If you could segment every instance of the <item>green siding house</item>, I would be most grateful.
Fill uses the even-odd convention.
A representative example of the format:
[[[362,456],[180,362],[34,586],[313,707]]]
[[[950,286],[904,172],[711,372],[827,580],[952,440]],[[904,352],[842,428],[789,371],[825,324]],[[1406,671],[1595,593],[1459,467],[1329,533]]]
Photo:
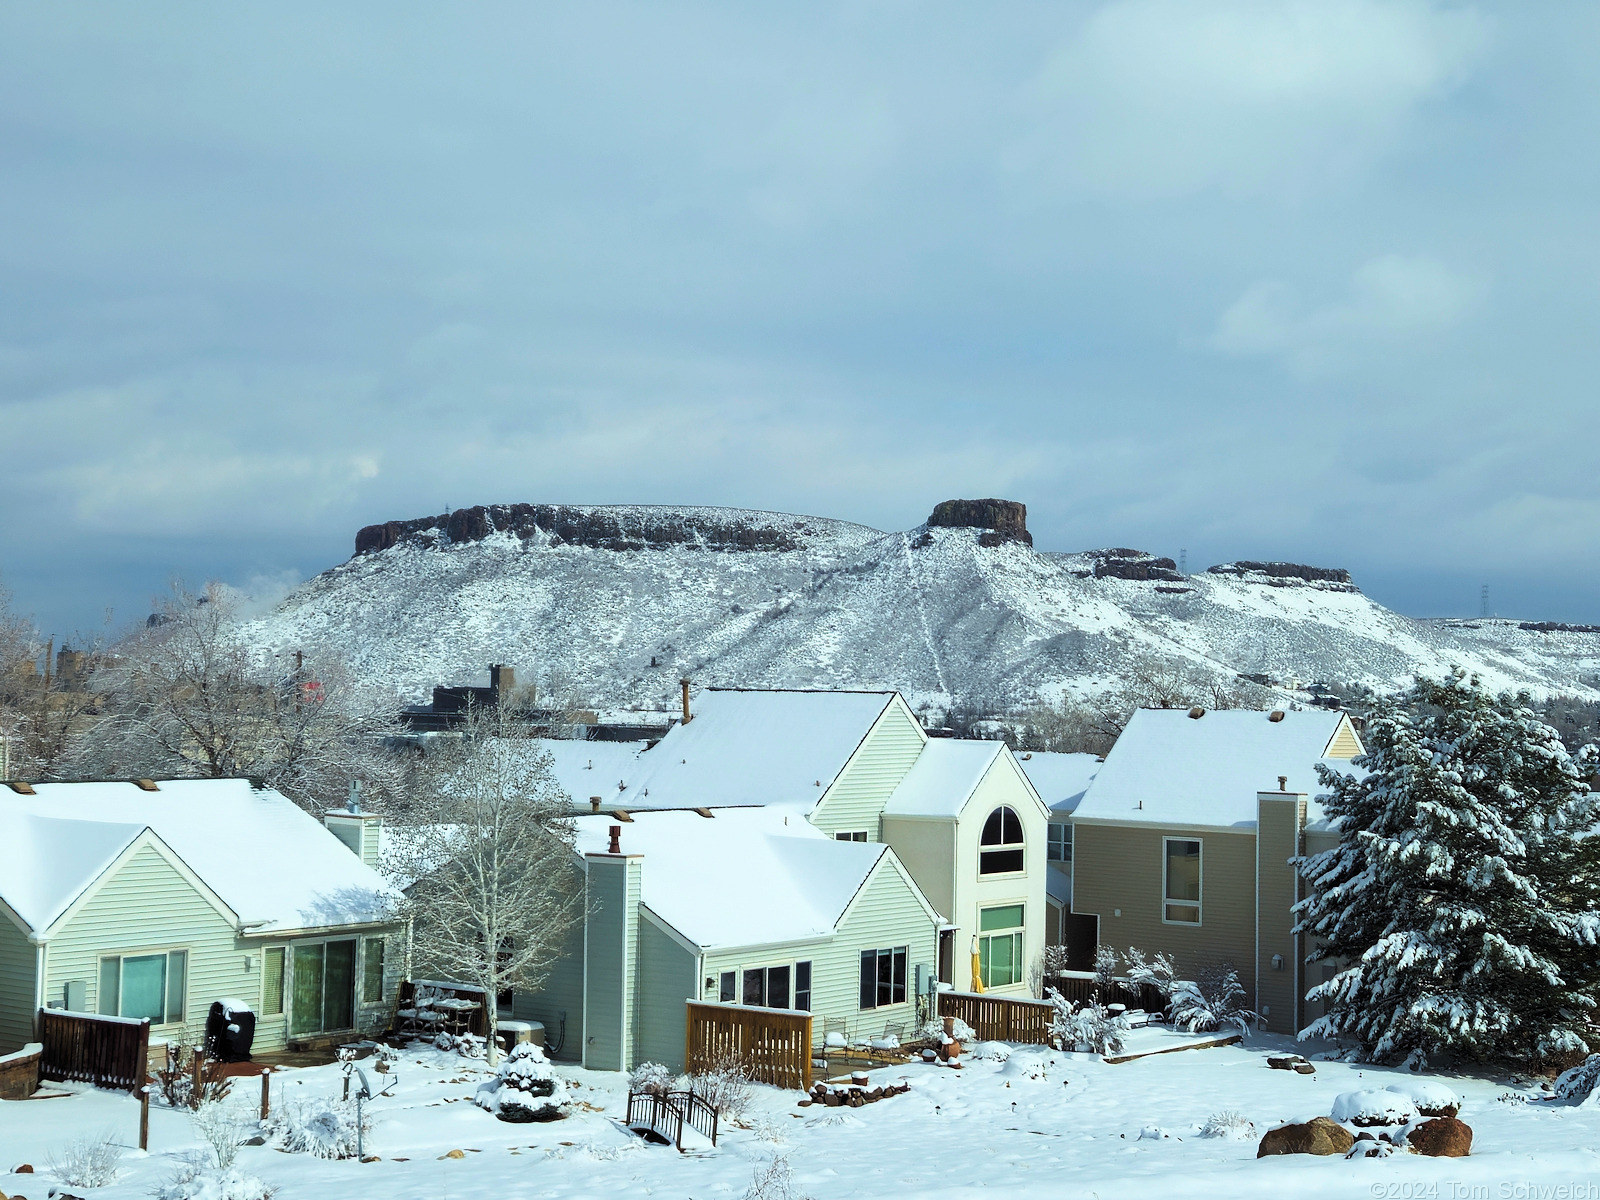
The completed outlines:
[[[337,836],[284,797],[240,779],[9,785],[0,789],[0,830],[11,864],[0,877],[0,1054],[32,1041],[37,1010],[51,1008],[151,1019],[153,1043],[191,1044],[199,1040],[212,1002],[223,999],[257,1013],[255,1051],[283,1050],[291,1041],[347,1036],[385,1024],[404,959],[408,929],[392,916],[397,893],[362,859],[369,838],[376,853],[377,823],[367,814],[344,814],[357,836]]]

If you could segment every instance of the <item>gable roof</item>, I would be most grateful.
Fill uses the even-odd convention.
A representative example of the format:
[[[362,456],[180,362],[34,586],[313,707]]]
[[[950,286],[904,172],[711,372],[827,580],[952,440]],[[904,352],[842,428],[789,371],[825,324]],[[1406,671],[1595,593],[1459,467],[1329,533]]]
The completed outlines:
[[[1208,711],[1193,719],[1187,710],[1136,710],[1094,778],[1074,814],[1074,819],[1253,830],[1257,820],[1257,792],[1279,790],[1278,776],[1287,776],[1287,791],[1316,795],[1320,787],[1315,768],[1320,761],[1347,771],[1349,763],[1326,759],[1327,750],[1345,717],[1341,712],[1322,710],[1288,710],[1275,722],[1267,712],[1251,710]]]
[[[857,894],[890,849],[885,844],[836,841],[812,827],[803,815],[778,808],[720,809],[710,818],[689,811],[635,812],[620,834],[623,854],[642,854],[641,903],[690,942],[706,950],[829,937]],[[605,853],[612,819],[602,815],[578,817],[576,849],[581,853]]]
[[[661,741],[635,759],[635,775],[613,802],[629,810],[760,805],[779,805],[810,812],[896,696],[894,691],[706,690],[696,698],[690,722],[675,725]]]
[[[635,780],[639,774],[643,744],[636,742],[600,742],[539,738],[515,742],[517,746],[535,747],[550,755],[553,775],[557,783],[576,805],[586,806],[593,796],[600,796],[604,807],[624,806],[619,785]]]
[[[146,828],[140,824],[65,820],[12,809],[0,794],[0,843],[6,846],[7,867],[0,875],[0,898],[32,932],[41,933],[48,929],[85,890],[118,859]]]
[[[934,738],[925,744],[913,765],[891,795],[883,810],[886,816],[915,816],[957,817],[1000,755],[1010,753],[1005,742],[994,741]]]
[[[399,893],[313,818],[281,794],[240,779],[162,780],[154,793],[123,782],[37,783],[33,797],[0,792],[0,812],[9,822],[23,816],[50,823],[34,831],[57,847],[63,838],[81,837],[87,845],[108,845],[122,837],[117,853],[146,827],[236,915],[247,932],[263,933],[385,921]],[[33,895],[36,906],[60,890],[37,877],[46,872],[43,860],[19,859],[15,870],[8,866],[0,895]],[[101,871],[117,856],[113,854],[101,862]]]
[[[1067,753],[1034,751],[1015,754],[1018,764],[1052,813],[1057,816],[1073,813],[1081,802],[1088,787],[1098,773],[1103,760],[1094,754],[1079,752]]]

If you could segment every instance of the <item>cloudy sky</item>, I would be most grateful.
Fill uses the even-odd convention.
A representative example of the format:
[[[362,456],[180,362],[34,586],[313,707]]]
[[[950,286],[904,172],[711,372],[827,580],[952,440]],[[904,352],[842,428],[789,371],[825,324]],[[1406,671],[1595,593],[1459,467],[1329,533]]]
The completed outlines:
[[[1203,564],[1267,556],[1350,567],[1370,594],[1410,614],[1476,614],[1482,582],[1503,614],[1600,622],[1600,406],[1600,154],[1600,9],[1593,5],[1117,0],[1107,3],[607,4],[5,5],[0,14],[0,579],[57,635],[141,616],[172,575],[278,588],[346,558],[359,525],[494,501],[708,503],[800,511],[907,529],[943,497],[997,495],[1025,500],[1042,549],[1129,544]]]

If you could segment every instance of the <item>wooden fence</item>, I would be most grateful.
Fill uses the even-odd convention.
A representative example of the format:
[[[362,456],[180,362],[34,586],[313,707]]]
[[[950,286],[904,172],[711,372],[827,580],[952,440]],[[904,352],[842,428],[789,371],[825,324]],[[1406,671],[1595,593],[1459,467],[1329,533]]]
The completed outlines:
[[[687,1001],[685,1063],[690,1075],[732,1058],[746,1068],[753,1080],[784,1088],[809,1090],[811,1083],[812,1018],[809,1013],[734,1005]]]
[[[1043,1001],[1000,997],[986,994],[950,991],[941,991],[937,993],[939,1015],[956,1017],[971,1026],[979,1039],[1034,1044],[1047,1044],[1053,1011],[1052,1005]]]
[[[74,1013],[45,1009],[39,1011],[39,1037],[43,1047],[39,1076],[50,1080],[86,1082],[95,1086],[135,1092],[145,1084],[148,1072],[149,1021]]]
[[[1105,995],[1100,995],[1102,987],[1095,973],[1070,971],[1047,974],[1043,980],[1043,989],[1057,989],[1064,999],[1078,1004],[1099,998],[1104,1004],[1122,1004],[1131,1009],[1137,1009],[1158,1015],[1165,1011],[1166,1001],[1159,989],[1149,984],[1136,985],[1124,980],[1112,980]]]

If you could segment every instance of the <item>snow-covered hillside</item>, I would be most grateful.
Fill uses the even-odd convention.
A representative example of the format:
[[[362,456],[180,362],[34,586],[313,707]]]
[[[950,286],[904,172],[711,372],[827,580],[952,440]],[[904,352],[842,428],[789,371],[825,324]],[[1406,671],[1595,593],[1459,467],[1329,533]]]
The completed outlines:
[[[897,534],[819,518],[716,508],[495,506],[363,529],[357,556],[307,582],[247,633],[263,649],[337,650],[361,677],[421,700],[435,683],[480,681],[490,661],[517,665],[525,677],[564,673],[595,703],[619,706],[668,704],[685,673],[699,685],[901,688],[919,707],[969,701],[1020,703],[1039,697],[1100,692],[1140,659],[1178,660],[1219,675],[1256,674],[1278,681],[1351,680],[1389,688],[1416,672],[1439,673],[1455,662],[1481,673],[1491,685],[1599,696],[1600,632],[1536,629],[1508,621],[1427,622],[1401,616],[1364,597],[1343,573],[1274,563],[1237,564],[1181,577],[1168,561],[1126,549],[1050,555],[1028,545],[1020,505],[973,501],[971,508],[940,506],[934,524]]]

